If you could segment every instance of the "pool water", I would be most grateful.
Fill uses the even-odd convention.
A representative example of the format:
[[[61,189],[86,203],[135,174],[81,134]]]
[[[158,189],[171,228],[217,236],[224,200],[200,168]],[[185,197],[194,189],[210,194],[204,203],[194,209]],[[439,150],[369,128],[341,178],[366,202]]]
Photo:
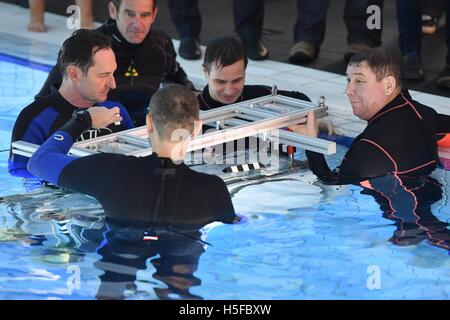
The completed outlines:
[[[101,206],[93,198],[48,187],[37,187],[36,182],[8,176],[7,164],[10,133],[18,112],[30,102],[46,78],[46,71],[14,61],[0,60],[0,299],[290,299],[450,299],[450,237],[449,172],[438,168],[432,175],[433,180],[401,181],[392,177],[371,181],[371,186],[379,192],[357,186],[328,186],[318,182],[309,170],[300,169],[256,180],[243,181],[229,185],[235,209],[243,218],[239,224],[229,225],[214,223],[201,230],[154,230],[151,235],[159,240],[144,240],[139,230],[119,228],[106,222]],[[338,146],[338,154],[328,158],[332,165],[337,165],[345,152],[346,147]],[[303,160],[304,154],[300,153],[295,156]]]

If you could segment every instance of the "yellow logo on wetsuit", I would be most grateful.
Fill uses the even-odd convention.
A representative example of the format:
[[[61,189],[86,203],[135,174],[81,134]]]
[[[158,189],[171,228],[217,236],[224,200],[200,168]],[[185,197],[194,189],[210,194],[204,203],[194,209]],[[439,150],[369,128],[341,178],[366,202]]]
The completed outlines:
[[[125,73],[125,76],[128,77],[135,77],[139,76],[139,75],[136,69],[131,67],[130,65],[128,69]]]

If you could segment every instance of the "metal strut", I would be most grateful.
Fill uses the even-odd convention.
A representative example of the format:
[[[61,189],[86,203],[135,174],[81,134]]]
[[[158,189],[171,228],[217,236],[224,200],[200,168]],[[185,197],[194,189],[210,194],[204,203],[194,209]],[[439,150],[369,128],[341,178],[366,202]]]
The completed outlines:
[[[291,125],[305,122],[307,113],[313,109],[317,119],[326,116],[328,108],[325,104],[325,98],[321,96],[317,104],[276,94],[278,89],[274,88],[272,94],[254,99],[206,111],[200,112],[200,118],[204,124],[210,125],[215,131],[202,134],[190,140],[187,148],[188,152],[252,136],[268,139],[273,143],[289,145],[329,155],[336,153],[336,146],[334,142],[293,133],[282,129]],[[139,156],[145,156],[153,153],[149,142],[146,127],[143,126],[76,143],[68,153],[77,156],[84,156],[101,152],[108,152]],[[30,157],[40,146],[22,141],[12,143],[12,153]]]

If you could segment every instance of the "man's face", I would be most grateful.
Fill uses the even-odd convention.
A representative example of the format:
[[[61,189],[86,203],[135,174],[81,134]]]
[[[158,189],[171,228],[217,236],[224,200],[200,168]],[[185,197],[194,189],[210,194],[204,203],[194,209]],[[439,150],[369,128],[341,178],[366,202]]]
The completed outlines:
[[[240,60],[230,65],[218,69],[215,64],[212,65],[210,72],[204,70],[206,79],[208,80],[209,92],[210,96],[215,100],[225,104],[230,104],[236,102],[242,93],[245,82],[245,67],[244,60]]]
[[[122,0],[122,1],[118,10],[111,2],[109,5],[109,11],[111,18],[115,19],[117,24],[118,29],[121,34],[129,43],[136,44],[141,44],[149,32],[152,24],[155,20],[157,13],[157,8],[153,9],[153,0]]]
[[[362,62],[359,66],[348,66],[346,71],[348,84],[345,92],[351,103],[354,115],[363,120],[370,120],[381,108],[385,106],[388,101],[385,86],[385,79],[377,81],[376,76],[368,66],[366,62]]]
[[[110,90],[115,88],[116,86],[115,80],[113,74],[117,67],[113,50],[109,48],[107,49],[102,49],[96,52],[93,58],[94,64],[88,69],[87,74],[82,74],[80,69],[81,76],[77,88],[81,97],[85,100],[90,102],[94,103],[105,101]]]

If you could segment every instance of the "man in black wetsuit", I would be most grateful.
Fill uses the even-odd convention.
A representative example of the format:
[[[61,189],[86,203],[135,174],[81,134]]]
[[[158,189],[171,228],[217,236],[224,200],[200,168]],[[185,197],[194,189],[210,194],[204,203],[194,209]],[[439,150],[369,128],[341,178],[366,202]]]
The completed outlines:
[[[21,111],[15,123],[12,134],[12,143],[19,140],[40,145],[54,132],[66,123],[71,117],[75,110],[91,107],[96,104],[110,108],[118,106],[123,119],[121,123],[106,125],[100,128],[83,132],[79,139],[84,140],[134,127],[126,109],[119,102],[107,100],[108,92],[116,87],[115,80],[113,74],[116,68],[115,56],[111,46],[110,38],[95,30],[80,30],[75,32],[64,42],[59,59],[59,63],[62,67],[63,79],[59,89],[44,97],[38,98]],[[9,172],[20,177],[29,177],[29,173],[26,169],[28,158],[11,152],[8,165]]]
[[[351,103],[354,115],[368,122],[367,126],[361,134],[355,138],[338,169],[331,171],[322,155],[314,152],[305,151],[312,171],[323,181],[330,184],[341,184],[352,183],[389,174],[412,176],[425,176],[432,172],[438,164],[437,142],[450,132],[450,116],[439,114],[433,109],[413,100],[407,90],[402,88],[400,60],[398,56],[388,50],[381,48],[374,48],[357,54],[350,59],[347,69],[347,84],[346,93]],[[306,125],[300,125],[289,127],[296,132],[313,136],[317,135],[314,124],[314,113],[309,113]]]
[[[217,220],[230,224],[237,218],[226,185],[219,177],[196,172],[187,167],[183,162],[185,155],[185,144],[190,135],[195,135],[201,128],[197,98],[189,89],[179,85],[170,85],[161,89],[152,96],[146,121],[149,138],[153,151],[152,155],[140,158],[118,154],[101,153],[80,158],[66,156],[76,138],[86,127],[95,126],[99,120],[98,108],[91,108],[77,114],[55,133],[34,153],[29,162],[28,168],[34,175],[59,186],[90,195],[97,199],[103,207],[108,218],[122,225],[129,225],[135,227],[141,223],[153,226],[185,224],[195,226],[201,226]],[[117,115],[106,114],[102,120],[112,122],[117,121]]]
[[[145,116],[151,95],[164,83],[178,83],[194,89],[192,82],[187,79],[187,75],[176,60],[176,53],[171,40],[166,34],[160,31],[150,30],[158,12],[156,0],[114,0],[109,3],[109,12],[111,19],[97,29],[112,38],[112,48],[116,56],[117,64],[117,69],[114,74],[118,88],[110,91],[110,96],[124,104],[131,116],[135,126],[145,125]],[[60,65],[58,63],[52,70],[46,82],[38,95],[45,96],[54,88],[59,88],[61,81]]]
[[[245,72],[248,61],[244,48],[240,41],[232,37],[224,37],[212,40],[206,48],[203,65],[203,70],[208,83],[201,93],[198,97],[201,110],[207,110],[212,109],[226,105],[267,95],[271,94],[271,87],[262,85],[245,85]],[[307,101],[311,101],[305,94],[295,91],[288,91],[278,90],[279,94]]]

